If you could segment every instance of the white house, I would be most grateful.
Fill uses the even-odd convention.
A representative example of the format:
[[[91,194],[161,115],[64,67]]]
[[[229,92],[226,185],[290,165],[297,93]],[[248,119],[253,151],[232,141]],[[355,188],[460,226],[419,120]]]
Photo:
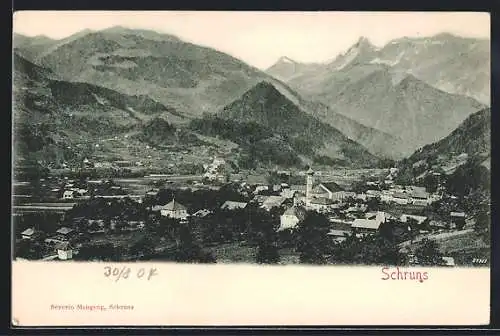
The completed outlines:
[[[177,202],[176,202],[174,198],[171,202],[163,206],[155,207],[154,211],[155,210],[159,210],[162,216],[178,219],[185,219],[188,217],[187,208],[183,205]]]
[[[247,203],[243,202],[231,201],[226,201],[221,207],[222,210],[227,210],[244,209],[247,205]]]
[[[306,212],[304,208],[298,206],[294,206],[285,211],[280,217],[280,226],[278,230],[279,231],[285,230],[286,229],[295,228],[298,224],[300,221],[304,220]]]
[[[33,238],[35,234],[35,230],[32,228],[28,228],[21,233],[22,239],[31,239]]]
[[[398,204],[404,205],[409,203],[408,196],[404,193],[398,192],[394,192],[392,196],[392,201]]]
[[[430,203],[429,194],[424,190],[418,189],[414,189],[411,193],[411,199],[413,204],[418,205],[426,206],[427,205]]]
[[[308,207],[313,210],[320,212],[324,212],[327,211],[331,209],[334,201],[331,199],[324,197],[315,197],[317,198],[312,198],[309,202]]]
[[[65,238],[67,238],[74,233],[74,230],[70,228],[66,227],[61,227],[55,232],[61,235]]]
[[[263,186],[258,186],[256,187],[254,192],[255,194],[259,194],[261,192],[270,190],[268,189],[270,188],[266,185],[261,185]]]
[[[71,190],[65,190],[63,194],[63,199],[73,199],[74,197],[75,191]]]
[[[370,213],[366,214],[366,219],[354,219],[351,227],[359,231],[364,232],[373,232],[379,229],[380,225],[385,222],[388,216],[385,212],[379,211],[375,213]]]
[[[56,245],[56,248],[58,256],[59,259],[64,260],[72,259],[73,255],[73,250],[68,242],[61,242]]]
[[[261,206],[263,208],[269,211],[270,210],[273,208],[281,206],[286,200],[284,197],[278,196],[270,196],[266,199],[265,199]]]
[[[444,266],[453,267],[455,266],[455,261],[453,257],[442,257],[442,258],[444,262]]]
[[[361,219],[357,218],[359,219],[354,219],[354,220],[351,227],[360,231],[367,232],[372,232],[377,231],[381,223],[381,222],[378,221],[374,219]]]
[[[400,221],[404,223],[405,223],[409,220],[407,219],[412,219],[416,220],[418,225],[420,225],[424,223],[427,219],[427,217],[423,216],[411,215],[403,214],[402,216],[401,214]]]

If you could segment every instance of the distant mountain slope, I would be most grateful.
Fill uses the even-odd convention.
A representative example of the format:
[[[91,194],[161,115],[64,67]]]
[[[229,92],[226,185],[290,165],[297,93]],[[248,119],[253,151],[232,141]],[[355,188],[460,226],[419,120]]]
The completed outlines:
[[[268,69],[270,74],[283,79],[289,86],[307,99],[321,102],[334,111],[367,126],[398,137],[403,141],[399,151],[409,154],[422,145],[434,142],[445,136],[454,129],[470,114],[487,106],[470,97],[474,97],[484,103],[489,104],[490,66],[490,49],[488,40],[457,37],[450,34],[440,34],[432,37],[395,39],[381,48],[376,48],[365,38],[361,38],[350,48],[331,62],[322,64],[303,64],[293,67],[293,73],[283,77],[279,72],[283,59]]]
[[[288,147],[298,154],[311,158],[334,161],[348,165],[354,164],[366,166],[376,164],[379,160],[362,146],[348,138],[338,130],[329,125],[324,123],[303,111],[282,94],[270,82],[261,82],[223,109],[217,116],[224,120],[233,120],[239,123],[258,125],[262,128],[264,135],[259,134],[259,139],[274,134],[275,142],[279,140],[282,147]],[[247,135],[243,132],[240,136],[244,139]],[[263,150],[264,146],[256,149]]]
[[[318,70],[322,68],[323,64],[303,63],[297,62],[287,57],[281,57],[277,62],[267,69],[266,68],[266,72],[275,78],[287,82],[294,78],[294,77],[303,75],[305,73],[312,72]]]
[[[482,157],[486,157],[490,156],[491,144],[491,112],[490,108],[486,108],[471,115],[457,128],[446,137],[437,142],[425,146],[411,156],[407,160],[416,162],[424,158],[432,157],[436,158],[440,156],[447,157],[464,153],[471,157],[475,156]]]
[[[340,54],[331,62],[326,62],[322,64],[312,64],[293,62],[301,66],[292,67],[288,64],[288,75],[284,76],[282,73],[284,56],[266,71],[273,76],[284,80],[301,93],[300,87],[311,94],[317,93],[315,77],[319,82],[326,82],[329,74],[341,70],[359,65],[364,67],[368,64],[388,66],[395,77],[400,78],[410,74],[441,90],[449,93],[469,96],[486,105],[490,105],[490,41],[486,39],[478,39],[461,37],[446,33],[442,33],[431,37],[410,38],[406,37],[396,39],[389,42],[381,48],[375,48],[368,39],[362,37],[344,53]],[[289,75],[293,68],[293,75]]]
[[[174,36],[151,31],[115,27],[99,31],[86,30],[60,40],[48,43],[33,57],[34,61],[51,69],[65,82],[78,82],[81,90],[85,83],[110,89],[130,96],[149,97],[160,104],[171,107],[177,114],[173,113],[163,116],[173,124],[184,123],[205,113],[215,113],[239,97],[255,85],[264,80],[271,82],[284,96],[304,111],[311,115],[318,116],[352,140],[363,145],[373,154],[384,157],[399,158],[406,153],[400,145],[401,139],[371,128],[352,119],[344,117],[332,109],[326,109],[323,104],[306,100],[286,84],[232,57],[209,48],[199,46],[185,42]],[[24,50],[34,43],[26,43],[21,36],[17,51]],[[285,67],[290,65],[293,61],[283,58]],[[24,36],[25,40],[33,40]]]
[[[330,75],[323,82],[318,80],[316,88],[320,89],[315,98],[326,103],[335,111],[364,125],[401,138],[405,148],[404,152],[409,153],[421,146],[436,141],[445,136],[455,128],[471,113],[485,107],[473,99],[463,96],[452,95],[437,89],[423,82],[411,75],[407,75],[397,82],[387,65],[372,64],[344,68]],[[295,83],[289,83],[293,87]]]
[[[390,64],[395,71],[407,72],[437,88],[450,93],[469,96],[489,106],[490,100],[490,41],[486,39],[463,38],[446,33],[442,33],[429,38],[402,38],[391,41],[379,51],[376,58],[371,61]]]
[[[141,124],[155,114],[174,115],[176,111],[158,103],[145,96],[129,96],[101,87],[83,83],[72,83],[60,80],[49,70],[31,63],[20,55],[14,54],[13,98],[14,104],[14,133],[17,149],[17,156],[50,162],[60,162],[73,159],[78,155],[84,155],[83,149],[77,149],[74,145],[75,141],[90,141],[100,138],[111,137],[119,133],[125,132]]]
[[[213,49],[185,42],[174,36],[150,31],[130,29],[121,27],[114,27],[99,31],[84,31],[54,43],[34,57],[35,63],[51,69],[65,80],[83,82],[101,86],[131,95],[136,94],[148,95],[159,102],[173,107],[187,116],[198,116],[205,112],[218,110],[236,98],[259,81],[269,76],[233,57]]]
[[[486,108],[475,113],[470,116],[456,129],[446,137],[437,142],[425,146],[414,153],[408,158],[401,161],[399,175],[405,179],[422,177],[430,172],[440,172],[448,175],[453,173],[459,167],[467,162],[475,162],[479,165],[489,162],[491,157],[491,113],[490,108]]]
[[[50,38],[42,35],[31,37],[26,36],[19,34],[14,33],[13,38],[13,47],[16,53],[20,55],[31,62],[34,62],[37,56],[54,44],[56,43],[56,40]]]

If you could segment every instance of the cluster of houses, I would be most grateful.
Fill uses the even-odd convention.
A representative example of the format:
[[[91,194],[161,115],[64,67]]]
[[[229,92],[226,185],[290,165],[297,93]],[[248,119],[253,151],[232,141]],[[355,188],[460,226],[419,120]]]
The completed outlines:
[[[249,201],[226,200],[221,206],[220,210],[232,210],[245,209],[250,203],[268,211],[279,209],[281,215],[279,231],[294,229],[304,220],[307,211],[315,211],[325,214],[330,223],[330,230],[328,234],[333,240],[339,242],[345,240],[348,234],[364,235],[377,232],[383,223],[394,219],[402,223],[417,222],[423,234],[428,230],[462,227],[466,217],[463,212],[451,212],[449,223],[433,221],[426,217],[388,211],[369,210],[368,201],[375,198],[382,202],[400,205],[412,205],[424,207],[441,198],[438,193],[430,194],[423,187],[411,186],[398,186],[388,182],[394,172],[391,170],[384,183],[374,182],[367,182],[368,191],[361,193],[347,190],[333,181],[317,181],[314,170],[310,169],[305,173],[305,185],[289,185],[285,183],[270,185],[262,184],[250,186],[246,181],[240,183],[240,192],[248,197]],[[190,217],[203,218],[217,209],[202,209],[191,214],[186,206],[174,199],[166,204],[153,205],[149,210],[159,212],[162,216],[172,218],[187,223]],[[58,230],[55,236],[45,239],[45,244],[51,244],[57,252],[57,258],[64,260],[72,258],[75,245],[72,240],[75,233],[73,229],[64,227]],[[99,180],[89,180],[84,187],[71,180],[65,180],[63,188],[63,198],[68,199],[86,195],[90,189],[104,185],[107,181]],[[225,163],[223,159],[215,158],[212,163],[205,167],[206,172],[204,176],[211,181],[218,181],[225,173]],[[106,232],[102,219],[88,224],[93,233]],[[22,239],[36,239],[38,233],[31,227],[22,233]],[[144,222],[127,225],[124,229],[134,230],[144,228]],[[147,191],[146,196],[156,196],[158,189]]]
[[[203,178],[204,178],[210,181],[214,181],[225,182],[226,176],[226,169],[227,169],[225,160],[224,159],[215,157],[211,163],[209,164],[204,164],[203,166],[205,173],[204,171]]]
[[[61,227],[54,233],[56,234],[44,239],[45,246],[50,250],[55,252],[55,254],[49,253],[48,257],[44,258],[44,260],[50,260],[54,259],[67,260],[73,258],[74,250],[74,238],[76,237],[76,233],[73,229],[66,227]],[[24,240],[39,240],[42,232],[38,231],[33,228],[28,228],[21,233],[21,238]]]
[[[125,193],[122,187],[114,184],[110,181],[101,179],[80,181],[75,181],[66,177],[63,179],[57,179],[54,181],[47,181],[47,183],[41,186],[49,187],[48,194],[49,198],[67,200],[72,200],[81,199],[79,200],[89,199],[91,195],[107,197],[112,196],[123,196]],[[45,183],[45,180],[41,181]]]

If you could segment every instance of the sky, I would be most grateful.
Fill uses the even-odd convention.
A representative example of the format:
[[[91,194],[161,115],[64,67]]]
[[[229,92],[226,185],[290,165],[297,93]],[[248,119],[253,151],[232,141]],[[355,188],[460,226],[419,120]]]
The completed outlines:
[[[283,55],[299,62],[324,62],[332,60],[340,53],[344,52],[362,36],[366,37],[375,45],[380,47],[393,39],[405,36],[412,37],[430,36],[443,32],[469,37],[490,38],[490,18],[488,13],[460,12],[290,12],[272,12],[190,11],[151,11],[147,12],[121,11],[23,11],[14,13],[13,32],[29,36],[44,35],[55,39],[63,38],[84,29],[99,30],[118,25],[131,28],[149,29],[175,35],[185,41],[213,48],[236,57],[260,69],[265,69],[273,64]]]

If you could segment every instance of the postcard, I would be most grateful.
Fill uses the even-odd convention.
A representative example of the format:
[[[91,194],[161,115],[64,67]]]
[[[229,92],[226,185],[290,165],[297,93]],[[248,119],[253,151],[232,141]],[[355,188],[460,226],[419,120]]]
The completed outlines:
[[[50,326],[205,326],[488,325],[490,316],[491,199],[490,22],[489,13],[458,12],[387,12],[87,11],[19,11],[13,17],[12,324],[17,327]]]

